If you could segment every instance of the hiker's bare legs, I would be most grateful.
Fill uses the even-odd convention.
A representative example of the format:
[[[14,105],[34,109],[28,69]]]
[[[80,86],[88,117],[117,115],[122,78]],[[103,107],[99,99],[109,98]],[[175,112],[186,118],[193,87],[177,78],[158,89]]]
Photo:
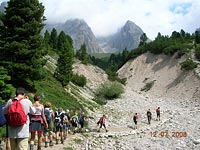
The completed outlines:
[[[30,144],[33,144],[34,146],[34,143],[36,132],[31,132],[31,137]]]
[[[38,132],[38,146],[41,146],[42,144],[42,132]]]

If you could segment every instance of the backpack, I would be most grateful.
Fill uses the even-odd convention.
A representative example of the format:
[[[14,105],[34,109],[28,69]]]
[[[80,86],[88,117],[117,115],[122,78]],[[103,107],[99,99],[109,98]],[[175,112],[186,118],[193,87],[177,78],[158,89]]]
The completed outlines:
[[[22,98],[17,100],[16,99],[12,99],[12,103],[9,107],[8,112],[8,122],[9,126],[14,127],[19,127],[23,125],[27,122],[27,116],[24,111],[24,109],[20,101],[24,98]]]
[[[148,118],[149,117],[151,117],[151,112],[149,110],[147,113]]]
[[[159,113],[160,113],[160,109],[156,109],[156,112]]]
[[[50,124],[52,121],[52,112],[50,108],[45,108],[44,111],[45,116],[48,124]]]
[[[6,124],[6,119],[3,112],[3,107],[1,103],[0,104],[0,127],[1,127]]]
[[[60,112],[56,112],[55,119],[55,125],[57,126],[61,124],[62,119],[61,118],[62,112],[58,113]]]
[[[78,118],[79,122],[84,122],[84,115],[80,115]]]

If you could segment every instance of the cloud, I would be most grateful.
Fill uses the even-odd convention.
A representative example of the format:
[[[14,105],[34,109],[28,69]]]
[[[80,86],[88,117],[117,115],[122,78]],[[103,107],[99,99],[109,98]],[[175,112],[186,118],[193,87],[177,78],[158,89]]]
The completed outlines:
[[[193,33],[196,29],[200,27],[200,23],[197,21],[200,17],[200,0],[39,0],[45,7],[45,15],[49,22],[64,22],[69,19],[76,18],[84,19],[91,28],[96,36],[108,35],[115,32],[126,23],[127,20],[130,20],[137,24],[151,39],[155,38],[159,32],[164,35],[170,35],[174,31],[179,31],[182,29],[188,32]]]

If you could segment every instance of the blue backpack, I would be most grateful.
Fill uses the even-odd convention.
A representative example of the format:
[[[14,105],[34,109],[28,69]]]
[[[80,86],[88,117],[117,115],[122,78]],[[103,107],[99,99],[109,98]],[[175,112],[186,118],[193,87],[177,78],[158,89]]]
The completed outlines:
[[[49,125],[52,121],[52,113],[50,108],[45,108],[44,111],[45,116],[48,123]]]
[[[0,104],[0,127],[1,127],[6,124],[6,119],[3,112],[3,107],[1,103]]]

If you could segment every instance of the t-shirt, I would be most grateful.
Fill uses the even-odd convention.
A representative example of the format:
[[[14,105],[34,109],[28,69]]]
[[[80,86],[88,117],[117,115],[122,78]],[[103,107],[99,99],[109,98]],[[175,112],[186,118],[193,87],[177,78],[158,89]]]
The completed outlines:
[[[19,127],[15,127],[15,128],[8,126],[8,137],[11,138],[28,138],[29,136],[29,125],[30,121],[28,116],[27,118],[27,122],[23,125]],[[23,99],[20,101],[24,109],[25,114],[34,114],[36,110],[34,109],[36,108],[32,107],[32,102],[30,100],[26,99]],[[10,105],[12,104],[12,100],[10,99],[6,104],[4,108],[3,107],[4,113],[4,114],[8,114],[8,110]]]

